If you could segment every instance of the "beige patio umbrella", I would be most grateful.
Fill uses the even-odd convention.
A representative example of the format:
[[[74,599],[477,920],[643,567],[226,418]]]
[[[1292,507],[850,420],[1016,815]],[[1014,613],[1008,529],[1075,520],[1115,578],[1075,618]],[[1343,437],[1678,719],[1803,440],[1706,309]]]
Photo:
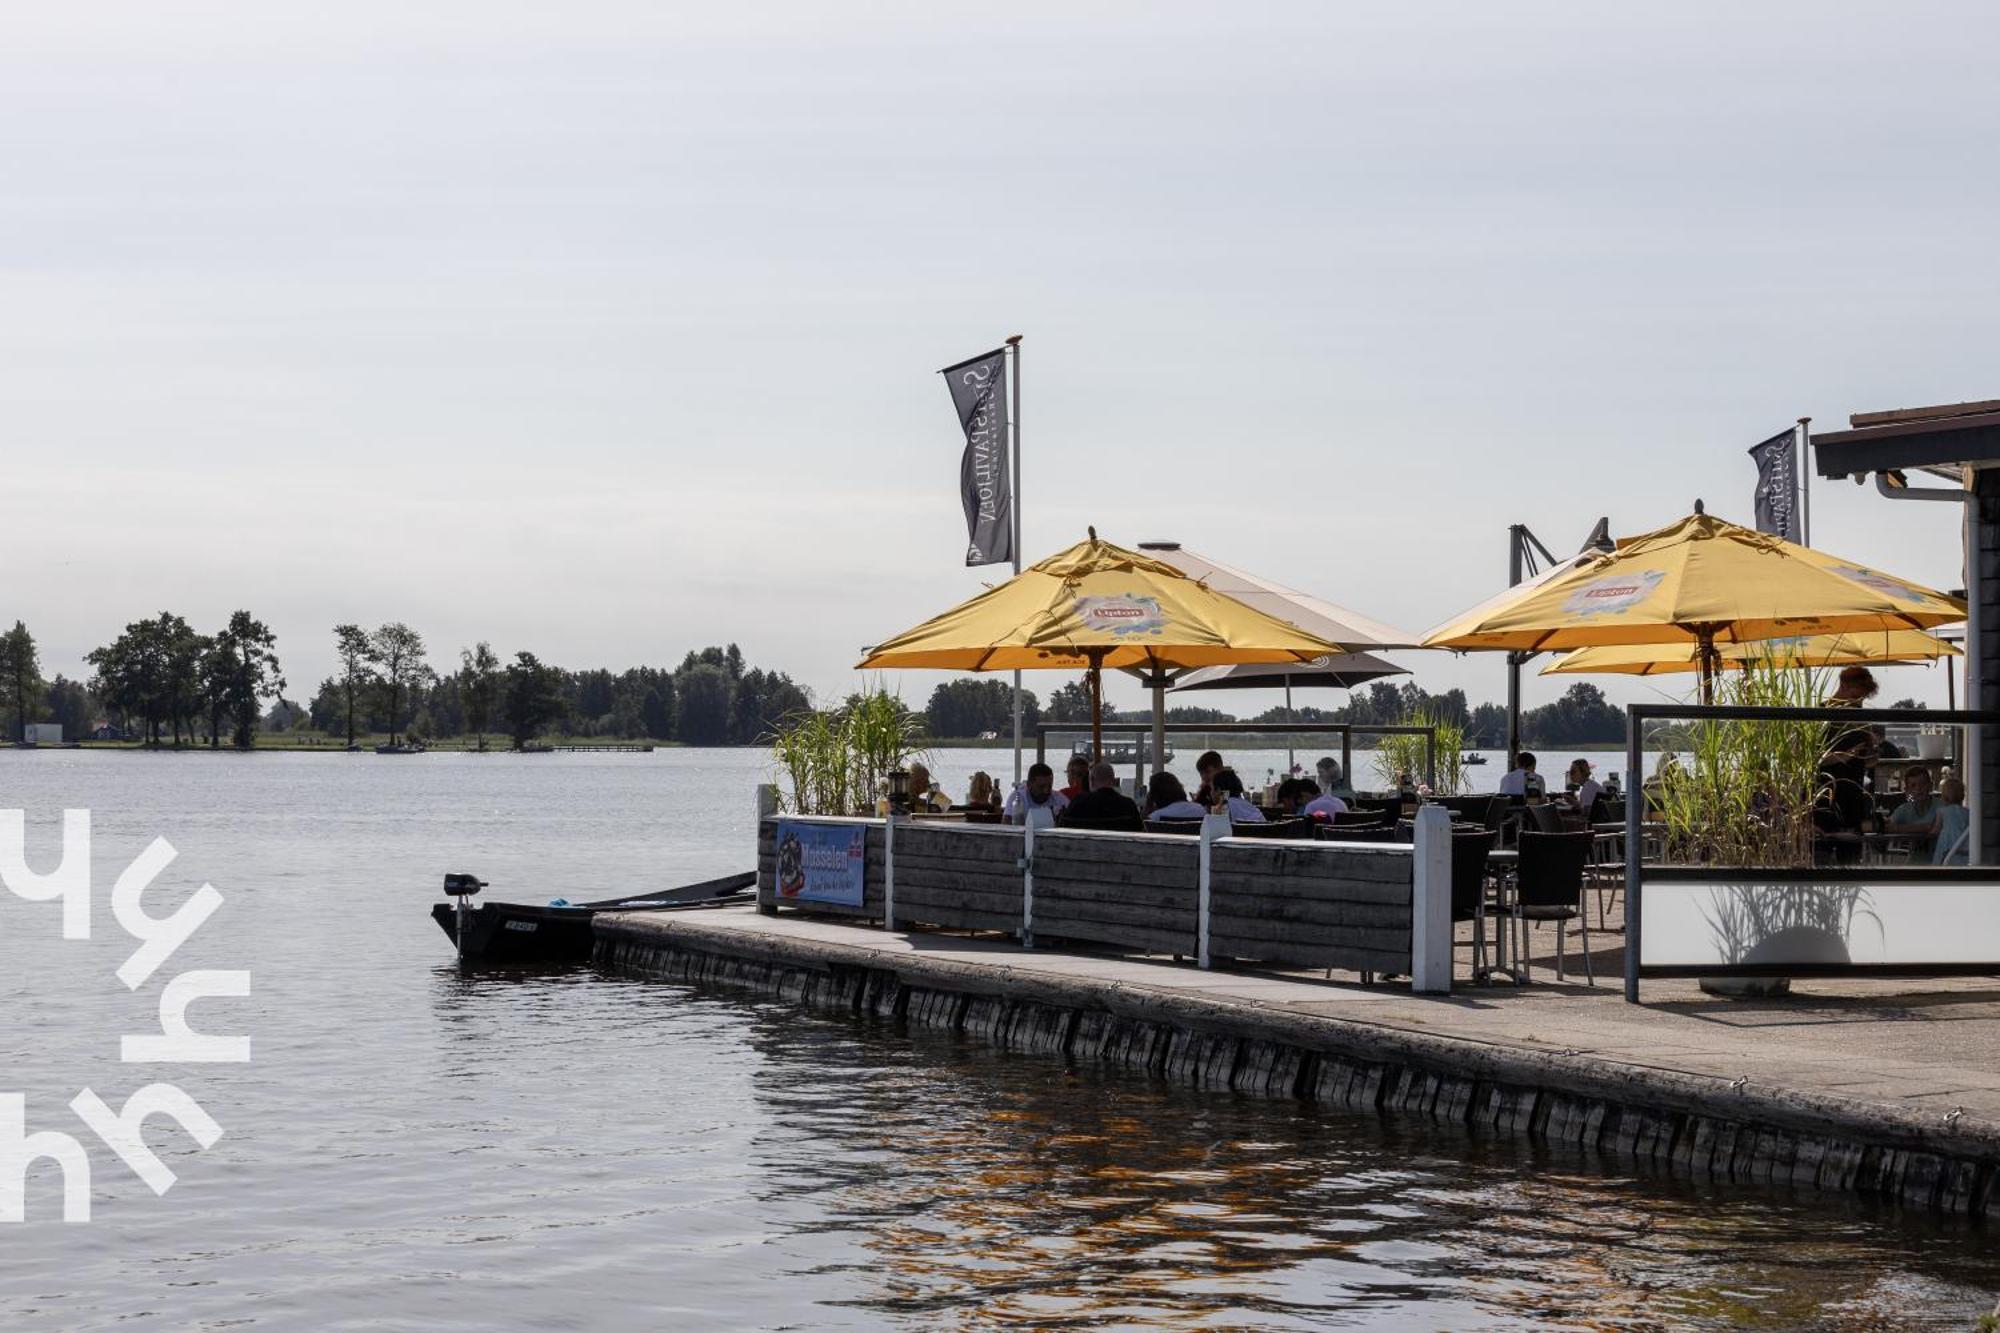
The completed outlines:
[[[1087,540],[1031,567],[1006,582],[870,649],[859,668],[922,667],[977,671],[1016,669],[1084,669],[1091,684],[1093,752],[1101,753],[1102,671],[1105,667],[1162,670],[1242,663],[1305,662],[1346,649],[1214,590],[1171,565],[1098,539],[1093,527]]]
[[[1794,637],[1717,645],[1716,667],[1726,670],[1768,665],[1790,668],[1812,668],[1858,664],[1918,663],[1964,655],[1956,646],[1927,632],[1905,629]],[[1698,672],[1699,648],[1695,644],[1649,645],[1573,649],[1543,668],[1542,675],[1581,673],[1653,675]]]
[[[1811,547],[1805,547],[1710,516],[1698,504],[1693,514],[1657,531],[1621,540],[1611,553],[1574,559],[1544,579],[1513,589],[1429,633],[1426,647],[1531,651],[1629,645],[1691,645],[1697,655],[1704,702],[1711,701],[1717,645],[1785,637],[1892,629],[1926,629],[1965,618],[1962,601]]]

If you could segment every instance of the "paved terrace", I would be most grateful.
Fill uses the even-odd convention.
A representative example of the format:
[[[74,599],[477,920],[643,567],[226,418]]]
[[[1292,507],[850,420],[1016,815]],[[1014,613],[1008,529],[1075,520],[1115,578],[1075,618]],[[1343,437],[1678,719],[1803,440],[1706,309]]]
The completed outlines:
[[[1471,984],[1469,935],[1461,935],[1456,988],[1450,996],[1418,996],[1398,982],[1373,986],[1293,972],[1201,969],[1163,957],[1068,949],[1025,949],[997,935],[887,931],[790,913],[768,918],[747,907],[696,913],[605,915],[599,930],[707,952],[822,968],[837,965],[893,971],[909,984],[1100,1008],[1169,1023],[1183,1021],[1272,1040],[1387,1059],[1408,1058],[1475,1076],[1817,1131],[1830,1130],[1993,1160],[2000,1155],[2000,980],[1800,981],[1789,997],[1740,1001],[1708,996],[1693,981],[1646,981],[1643,1006],[1624,1004],[1619,986],[1622,934],[1593,932],[1598,985],[1555,982],[1552,926],[1534,931],[1531,986]]]

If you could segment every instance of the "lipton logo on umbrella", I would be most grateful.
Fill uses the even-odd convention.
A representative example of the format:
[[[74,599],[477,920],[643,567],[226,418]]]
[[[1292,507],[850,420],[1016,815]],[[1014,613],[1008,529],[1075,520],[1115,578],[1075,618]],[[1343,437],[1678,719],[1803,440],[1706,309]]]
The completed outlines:
[[[1124,595],[1083,596],[1075,599],[1077,612],[1085,628],[1121,636],[1137,634],[1155,634],[1164,631],[1166,620],[1156,598]]]
[[[1615,613],[1627,610],[1645,600],[1665,578],[1665,571],[1649,570],[1625,574],[1608,575],[1593,580],[1572,592],[1563,604],[1563,610],[1568,613],[1584,616]]]

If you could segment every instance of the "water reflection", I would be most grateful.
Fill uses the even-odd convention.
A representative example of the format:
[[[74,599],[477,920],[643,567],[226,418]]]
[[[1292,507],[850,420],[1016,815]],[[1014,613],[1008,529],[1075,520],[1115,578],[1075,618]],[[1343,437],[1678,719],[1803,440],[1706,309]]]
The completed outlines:
[[[1920,1309],[1953,1317],[1989,1308],[1996,1267],[1972,1228],[1909,1222],[1824,1200],[1716,1191],[1595,1171],[1584,1158],[1311,1111],[1298,1105],[1105,1080],[1036,1057],[1002,1056],[950,1038],[767,1015],[748,1035],[765,1059],[751,1085],[775,1129],[756,1143],[769,1201],[805,1216],[800,1232],[857,1240],[853,1258],[827,1261],[828,1245],[806,1246],[810,1274],[855,1279],[854,1307],[924,1327],[1016,1323],[1055,1328],[1127,1324],[1247,1327],[1628,1327],[1756,1325],[1875,1328]]]

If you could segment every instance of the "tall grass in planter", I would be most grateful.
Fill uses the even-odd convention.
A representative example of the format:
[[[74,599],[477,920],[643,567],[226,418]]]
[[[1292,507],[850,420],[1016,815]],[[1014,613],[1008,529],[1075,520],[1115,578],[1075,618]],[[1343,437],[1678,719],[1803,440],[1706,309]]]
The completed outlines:
[[[1463,761],[1465,734],[1463,727],[1435,709],[1419,709],[1406,714],[1396,725],[1433,728],[1434,737],[1435,779],[1431,783],[1435,795],[1456,795],[1465,789],[1467,771]],[[1385,789],[1394,789],[1399,775],[1407,772],[1416,784],[1428,781],[1425,764],[1425,736],[1418,734],[1393,733],[1380,736],[1372,762]]]
[[[1784,721],[1697,721],[1663,736],[1680,755],[1678,762],[1662,764],[1655,802],[1665,824],[1665,849],[1668,862],[1756,868],[1804,867],[1813,864],[1813,809],[1827,789],[1819,768],[1834,731],[1828,724]],[[1821,672],[1756,663],[1719,681],[1717,703],[1742,706],[1805,708],[1818,706],[1825,683]]]
[[[780,808],[789,813],[827,815],[873,814],[873,801],[885,791],[888,773],[925,754],[918,748],[922,724],[895,696],[879,688],[853,697],[838,709],[805,709],[782,722],[770,740],[777,768]]]

